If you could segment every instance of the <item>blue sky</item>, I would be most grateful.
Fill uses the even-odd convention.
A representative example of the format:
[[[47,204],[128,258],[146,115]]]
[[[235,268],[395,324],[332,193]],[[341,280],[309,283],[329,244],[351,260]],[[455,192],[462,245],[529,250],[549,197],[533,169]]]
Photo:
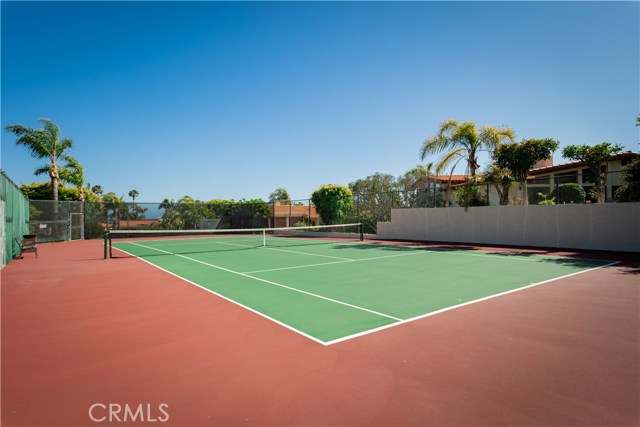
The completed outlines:
[[[265,198],[278,187],[285,187],[293,198],[306,198],[322,184],[346,184],[377,172],[399,175],[420,163],[419,146],[447,118],[515,129],[518,139],[551,137],[564,145],[612,142],[638,152],[639,131],[633,124],[640,113],[640,3],[636,2],[210,2],[2,2],[1,166],[17,184],[48,180],[32,174],[40,164],[3,129],[11,123],[39,127],[38,118],[49,118],[61,127],[62,135],[74,139],[72,154],[85,166],[86,181],[129,199],[126,193],[135,188],[140,194],[138,201],[152,202],[189,195],[199,200]],[[563,161],[557,151],[555,163]]]

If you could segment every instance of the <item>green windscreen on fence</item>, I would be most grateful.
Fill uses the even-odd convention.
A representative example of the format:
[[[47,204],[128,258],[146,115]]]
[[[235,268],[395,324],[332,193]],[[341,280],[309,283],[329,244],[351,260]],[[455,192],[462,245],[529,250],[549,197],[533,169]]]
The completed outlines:
[[[29,201],[23,194],[15,183],[2,171],[0,171],[0,199],[4,205],[4,234],[0,236],[3,241],[1,243],[4,250],[4,258],[2,264],[6,265],[19,253],[19,249],[14,237],[22,238],[23,235],[29,233]]]

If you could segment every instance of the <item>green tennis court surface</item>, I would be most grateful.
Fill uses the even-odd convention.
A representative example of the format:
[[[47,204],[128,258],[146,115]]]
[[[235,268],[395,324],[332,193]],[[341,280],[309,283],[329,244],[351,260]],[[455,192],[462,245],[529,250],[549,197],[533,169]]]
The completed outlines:
[[[356,242],[334,242],[272,237],[267,246],[262,246],[262,237],[247,236],[113,242],[113,247],[141,259],[281,324],[318,342],[330,344],[371,331],[399,324],[468,303],[612,264],[607,261],[535,256],[495,254],[475,251],[429,249],[417,247],[371,244]]]

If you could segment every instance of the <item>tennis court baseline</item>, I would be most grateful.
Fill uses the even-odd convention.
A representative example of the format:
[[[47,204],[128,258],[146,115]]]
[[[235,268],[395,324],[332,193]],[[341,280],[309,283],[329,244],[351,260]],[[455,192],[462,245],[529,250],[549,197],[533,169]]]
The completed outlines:
[[[270,237],[268,246],[263,245],[264,237],[248,235],[227,237],[205,237],[163,240],[148,239],[133,239],[113,243],[113,248],[138,258],[322,344],[328,345],[465,305],[566,277],[615,264],[611,261],[554,257],[534,255],[513,255],[463,250],[439,250],[413,246],[388,245],[348,241],[334,241]]]

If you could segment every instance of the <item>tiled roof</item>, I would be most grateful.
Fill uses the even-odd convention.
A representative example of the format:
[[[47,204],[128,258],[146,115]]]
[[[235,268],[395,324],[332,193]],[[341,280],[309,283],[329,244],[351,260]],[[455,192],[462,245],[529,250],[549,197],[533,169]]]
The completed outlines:
[[[434,175],[433,178],[434,179],[441,182],[443,184],[447,184],[451,181],[451,184],[458,184],[467,182],[468,178],[466,175]]]
[[[576,168],[584,165],[584,162],[578,161],[575,161],[556,165],[533,169],[529,171],[529,176],[534,176],[563,170]],[[618,160],[626,158],[640,157],[640,153],[632,152],[624,152],[611,156],[610,160]]]

